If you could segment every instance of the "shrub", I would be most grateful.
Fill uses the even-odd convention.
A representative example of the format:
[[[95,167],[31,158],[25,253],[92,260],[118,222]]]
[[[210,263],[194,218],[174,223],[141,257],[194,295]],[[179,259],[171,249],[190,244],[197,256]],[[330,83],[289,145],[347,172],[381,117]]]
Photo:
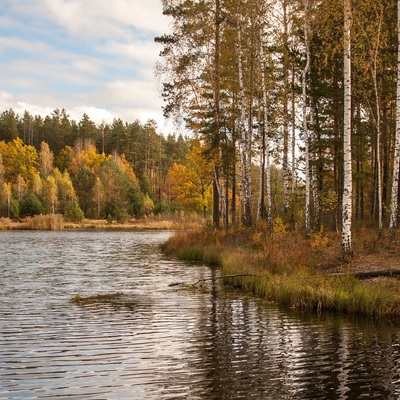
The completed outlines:
[[[34,193],[30,193],[21,201],[20,206],[20,216],[22,217],[38,215],[45,213],[45,208],[43,203]]]
[[[84,217],[84,213],[79,206],[79,204],[75,201],[74,201],[67,204],[64,211],[64,215],[67,221],[79,222],[83,220],[85,216]]]

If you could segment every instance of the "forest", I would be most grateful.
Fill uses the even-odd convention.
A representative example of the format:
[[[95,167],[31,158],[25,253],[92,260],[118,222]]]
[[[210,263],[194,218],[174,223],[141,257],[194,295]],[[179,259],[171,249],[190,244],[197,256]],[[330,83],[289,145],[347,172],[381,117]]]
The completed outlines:
[[[42,118],[25,112],[22,119],[11,109],[0,113],[0,216],[15,219],[42,214],[62,214],[66,220],[78,221],[84,218],[122,220],[141,217],[163,212],[175,212],[186,210],[194,212],[203,210],[196,203],[196,190],[185,207],[181,208],[177,200],[183,189],[174,176],[175,172],[187,168],[184,163],[200,151],[196,143],[180,135],[176,137],[172,134],[165,137],[157,132],[157,126],[151,119],[144,125],[137,121],[128,124],[116,119],[109,125],[105,124],[98,126],[85,114],[78,123],[70,119],[66,111],[57,109],[49,116]]]
[[[301,230],[308,235],[323,228],[341,231],[343,253],[352,254],[351,225],[374,227],[379,237],[388,226],[394,237],[398,216],[398,182],[400,149],[399,124],[398,74],[398,31],[397,2],[393,0],[254,0],[242,1],[220,0],[163,0],[164,14],[170,17],[171,32],[155,39],[162,47],[156,73],[161,84],[165,115],[185,122],[187,127],[201,138],[213,167],[213,224],[227,227],[239,222],[248,227],[264,220],[270,228],[278,216],[288,228]],[[271,172],[277,165],[281,179],[271,179]],[[276,198],[278,191],[281,195],[278,209]]]
[[[12,109],[3,111],[0,116],[0,151],[1,215],[15,218],[38,213],[62,213],[67,219],[92,218],[124,219],[165,212],[193,212],[211,219],[214,227],[249,226],[264,223],[270,230],[276,220],[289,230],[303,231],[307,236],[323,229],[343,232],[342,250],[351,254],[351,225],[373,227],[379,237],[388,229],[394,238],[398,218],[400,151],[400,109],[398,67],[398,21],[396,1],[304,0],[163,0],[163,11],[170,19],[171,32],[155,38],[161,49],[155,72],[165,102],[163,109],[165,116],[184,126],[187,137],[158,134],[155,121],[129,123],[116,119],[110,124],[95,125],[86,114],[79,122],[71,121],[66,111],[57,109],[49,116],[16,115]]]

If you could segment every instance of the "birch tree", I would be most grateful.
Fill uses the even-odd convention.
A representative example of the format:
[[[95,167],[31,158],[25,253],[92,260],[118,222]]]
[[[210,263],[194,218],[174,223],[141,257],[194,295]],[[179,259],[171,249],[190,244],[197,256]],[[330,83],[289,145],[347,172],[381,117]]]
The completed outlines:
[[[396,233],[397,222],[398,200],[399,180],[400,158],[400,0],[397,0],[397,32],[398,36],[397,51],[397,77],[396,100],[396,124],[395,145],[394,154],[393,177],[392,182],[391,203],[390,222],[389,226],[390,236],[393,241]]]
[[[272,211],[271,188],[270,157],[270,147],[268,133],[268,122],[267,99],[267,91],[265,74],[266,68],[266,62],[264,52],[263,41],[261,36],[260,45],[261,73],[262,99],[261,106],[262,110],[263,128],[261,138],[260,171],[260,190],[258,210],[258,217],[259,219],[263,217],[265,205],[264,196],[264,186],[265,188],[267,197],[266,212],[267,223],[270,230],[272,229]]]
[[[54,168],[53,163],[54,165],[54,155],[52,151],[50,150],[49,146],[46,142],[42,141],[40,147],[39,157],[40,163],[40,171],[41,173],[43,178],[47,178],[47,176],[51,174]]]
[[[351,26],[352,22],[351,17],[351,0],[344,0],[343,4],[344,8],[344,128],[343,141],[344,145],[343,149],[344,157],[344,183],[343,190],[342,213],[342,242],[341,244],[343,256],[348,256],[352,254],[352,179],[352,165],[351,142],[351,104],[352,98],[351,75]]]
[[[282,6],[283,8],[283,76],[283,153],[282,164],[283,180],[284,202],[284,213],[288,213],[289,203],[289,171],[288,160],[289,138],[289,118],[290,118],[288,110],[289,94],[289,54],[288,31],[288,0],[283,0]]]
[[[251,203],[251,130],[246,128],[245,119],[246,121],[246,111],[244,101],[244,84],[242,60],[241,29],[239,24],[238,33],[238,44],[237,48],[238,66],[239,92],[239,129],[241,133],[241,139],[239,144],[241,156],[241,164],[243,187],[243,224],[246,226],[252,226]]]

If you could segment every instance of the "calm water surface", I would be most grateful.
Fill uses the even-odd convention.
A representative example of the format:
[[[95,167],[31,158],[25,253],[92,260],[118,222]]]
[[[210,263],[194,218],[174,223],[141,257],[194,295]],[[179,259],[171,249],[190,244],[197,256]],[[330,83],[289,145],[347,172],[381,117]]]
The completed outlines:
[[[365,321],[334,317],[320,317],[288,312],[237,293],[230,293],[212,285],[204,292],[168,286],[175,282],[193,283],[202,278],[208,278],[217,272],[200,265],[189,265],[167,258],[160,253],[159,246],[171,234],[167,232],[67,232],[0,232],[0,399],[11,399],[242,399],[400,399],[400,331],[397,327]],[[74,294],[92,295],[123,292],[121,302],[79,306],[69,301]]]

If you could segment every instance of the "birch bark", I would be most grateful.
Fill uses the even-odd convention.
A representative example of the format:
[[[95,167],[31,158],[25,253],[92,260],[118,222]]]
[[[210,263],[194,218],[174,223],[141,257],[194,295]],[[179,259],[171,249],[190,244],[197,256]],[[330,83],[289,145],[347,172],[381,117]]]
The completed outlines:
[[[264,157],[265,184],[266,188],[267,202],[266,210],[267,216],[267,223],[270,230],[272,229],[272,210],[271,187],[270,158],[270,150],[268,132],[268,123],[267,100],[266,82],[265,75],[266,65],[265,60],[263,44],[261,39],[260,49],[261,63],[262,69],[261,73],[262,93],[262,106],[264,125],[263,137]]]
[[[344,145],[343,149],[344,157],[344,183],[342,207],[342,242],[341,244],[343,256],[348,256],[352,254],[352,237],[351,233],[352,223],[352,165],[351,142],[351,99],[352,101],[351,75],[351,0],[344,0],[344,87]]]
[[[399,180],[400,158],[400,0],[397,0],[397,29],[398,37],[397,80],[396,109],[396,132],[395,143],[394,156],[393,177],[392,181],[391,204],[390,222],[389,226],[390,236],[393,241],[396,233],[397,222],[398,200]]]
[[[243,224],[246,226],[252,226],[251,203],[251,131],[247,132],[245,126],[246,114],[244,102],[244,88],[241,47],[241,29],[239,26],[238,33],[238,66],[239,88],[239,106],[240,110],[239,124],[241,135],[241,141],[240,145],[241,153],[243,187]]]
[[[320,227],[320,209],[318,187],[318,183],[317,160],[317,156],[315,148],[316,140],[316,131],[314,119],[314,103],[310,115],[310,121],[311,129],[309,135],[311,151],[311,181],[313,204],[313,222],[314,228],[319,229]]]
[[[283,179],[284,201],[284,213],[287,214],[289,207],[289,174],[288,159],[289,137],[289,118],[290,118],[288,110],[289,84],[288,85],[289,69],[288,38],[288,29],[287,6],[287,0],[283,0],[283,25],[284,30],[283,35],[283,82],[284,87],[283,90],[283,108],[284,106],[283,115],[283,150],[282,169]]]

